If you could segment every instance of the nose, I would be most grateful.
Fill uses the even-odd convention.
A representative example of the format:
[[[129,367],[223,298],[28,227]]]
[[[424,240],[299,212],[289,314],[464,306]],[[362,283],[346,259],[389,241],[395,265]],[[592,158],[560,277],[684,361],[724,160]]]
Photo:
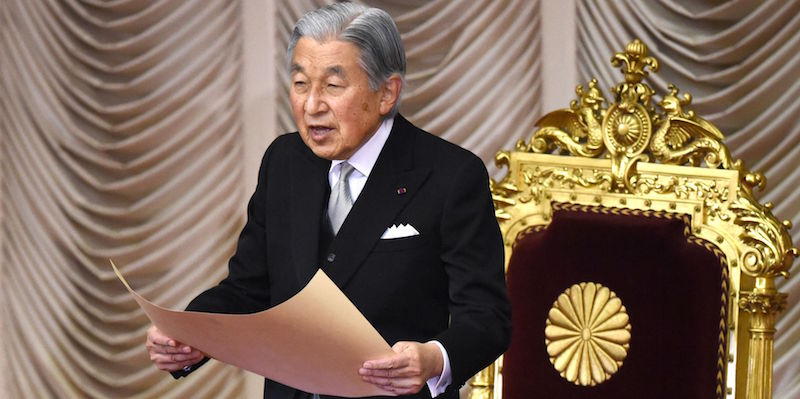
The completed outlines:
[[[304,111],[308,114],[316,114],[324,112],[327,110],[327,105],[321,95],[320,90],[311,90],[306,99],[304,103]]]

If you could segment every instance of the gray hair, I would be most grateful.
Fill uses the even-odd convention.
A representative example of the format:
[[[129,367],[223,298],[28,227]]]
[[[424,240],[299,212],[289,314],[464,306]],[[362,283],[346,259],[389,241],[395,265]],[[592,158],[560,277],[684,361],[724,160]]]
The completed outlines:
[[[382,10],[348,2],[333,4],[308,12],[296,24],[287,47],[287,64],[290,71],[295,47],[300,38],[307,36],[321,42],[329,40],[338,40],[351,43],[357,47],[360,53],[359,64],[367,75],[372,91],[378,90],[394,73],[404,79],[406,70],[406,60],[405,53],[398,29],[389,14]],[[399,100],[390,111],[386,118],[393,117],[397,112]]]

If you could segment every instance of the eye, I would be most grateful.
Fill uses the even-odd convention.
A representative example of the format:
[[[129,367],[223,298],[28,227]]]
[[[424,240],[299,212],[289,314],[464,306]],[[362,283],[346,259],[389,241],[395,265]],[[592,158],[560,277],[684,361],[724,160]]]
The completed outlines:
[[[329,82],[327,85],[327,91],[333,93],[338,93],[343,91],[345,86],[341,84],[333,82]]]
[[[300,91],[305,90],[307,87],[307,82],[300,80],[293,82],[293,86],[295,90]]]

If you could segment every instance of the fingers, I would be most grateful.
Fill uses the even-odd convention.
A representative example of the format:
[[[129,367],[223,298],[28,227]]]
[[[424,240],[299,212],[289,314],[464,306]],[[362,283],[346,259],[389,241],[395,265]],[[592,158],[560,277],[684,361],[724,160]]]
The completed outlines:
[[[187,354],[168,354],[150,353],[150,359],[158,369],[166,371],[176,371],[195,364],[202,360],[204,356],[200,351],[194,350]]]
[[[176,342],[172,339],[164,334],[154,325],[148,329],[147,334],[147,338],[148,342],[152,342],[154,344],[166,346],[175,346]]]
[[[182,344],[165,335],[155,326],[151,326],[147,332],[146,346],[149,350],[153,348],[160,353],[190,353],[192,349],[189,345]]]
[[[194,364],[202,360],[205,355],[200,351],[189,346],[181,343],[165,335],[156,326],[151,326],[147,332],[146,346],[150,359],[156,366],[159,369],[167,371],[175,371]]]
[[[409,367],[411,360],[408,354],[402,353],[390,357],[381,359],[368,361],[363,364],[362,370],[377,373],[373,375],[390,376],[393,371]]]
[[[377,386],[386,391],[400,395],[411,394],[418,392],[425,386],[428,379],[429,370],[425,370],[425,363],[421,361],[423,353],[428,350],[424,345],[416,342],[406,342],[402,341],[395,344],[392,348],[395,354],[384,358],[366,361],[359,370],[363,380]]]
[[[391,358],[367,362],[359,371],[364,381],[375,385],[386,391],[401,395],[417,393],[424,386],[426,381],[421,376],[421,370],[417,367],[408,364],[409,362],[408,358]],[[369,368],[372,366],[376,368]]]
[[[362,377],[365,381],[373,384],[385,391],[398,395],[404,395],[413,394],[419,392],[426,384],[425,382],[420,380],[417,378],[390,378],[368,377]]]

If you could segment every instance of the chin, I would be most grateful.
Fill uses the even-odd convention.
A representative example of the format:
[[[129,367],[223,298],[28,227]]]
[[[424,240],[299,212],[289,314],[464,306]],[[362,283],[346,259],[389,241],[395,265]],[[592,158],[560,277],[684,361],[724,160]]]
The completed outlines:
[[[334,159],[329,157],[335,154],[335,149],[332,148],[324,143],[319,143],[309,136],[301,134],[301,137],[306,146],[318,157],[326,159]]]
[[[335,157],[337,154],[333,151],[329,149],[321,148],[316,146],[312,146],[311,149],[312,151],[317,157],[322,158],[327,160],[331,160],[340,159]]]

